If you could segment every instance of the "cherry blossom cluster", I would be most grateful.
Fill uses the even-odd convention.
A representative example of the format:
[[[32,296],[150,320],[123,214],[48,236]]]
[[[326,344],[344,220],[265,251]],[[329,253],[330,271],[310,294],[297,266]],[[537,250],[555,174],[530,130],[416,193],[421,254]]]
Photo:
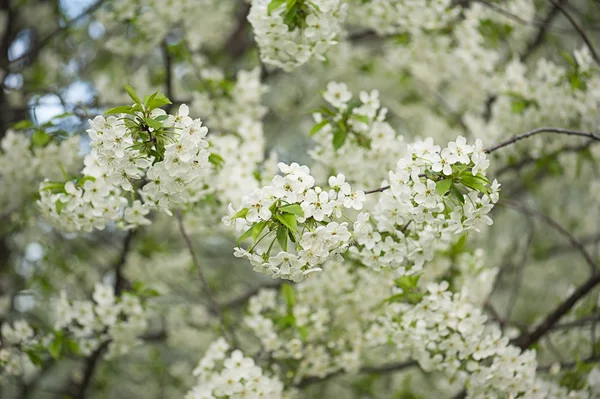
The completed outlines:
[[[93,293],[93,300],[69,300],[65,292],[61,292],[60,298],[55,301],[55,318],[54,329],[59,330],[64,330],[77,342],[80,354],[87,356],[99,347],[108,342],[108,349],[105,356],[110,358],[126,354],[135,346],[139,345],[141,341],[138,337],[146,331],[148,324],[148,315],[143,303],[138,296],[128,293],[116,296],[112,286],[97,283]]]
[[[491,107],[491,115],[487,119],[472,113],[465,118],[465,122],[471,131],[478,132],[485,130],[485,137],[480,137],[491,143],[513,134],[527,131],[540,126],[570,126],[588,131],[597,131],[598,118],[594,111],[600,106],[600,74],[594,66],[594,62],[588,48],[584,47],[575,51],[572,57],[565,53],[566,60],[561,63],[540,59],[534,68],[528,69],[526,65],[517,59],[511,61],[500,76],[493,81],[494,89],[498,95]],[[534,137],[524,145],[520,144],[499,155],[505,158],[528,155],[537,158],[546,154],[551,154],[573,142],[561,136],[555,136],[548,141],[548,137]]]
[[[155,94],[141,104],[135,95],[136,104],[132,107],[119,107],[111,111],[121,115],[97,116],[91,122],[88,131],[91,141],[91,151],[84,159],[85,166],[80,179],[63,182],[46,181],[41,184],[39,206],[46,217],[64,229],[90,231],[94,228],[101,229],[109,222],[117,222],[120,228],[129,228],[150,223],[146,216],[151,208],[171,214],[171,209],[182,204],[198,201],[205,193],[205,177],[211,169],[207,142],[204,138],[208,131],[199,119],[190,119],[188,107],[184,104],[180,106],[177,114],[171,116],[156,106],[168,103],[168,99]],[[135,199],[136,192],[141,198]]]
[[[367,186],[387,170],[392,169],[396,162],[407,150],[402,136],[398,136],[395,131],[386,120],[387,108],[380,106],[379,94],[378,90],[366,91],[360,91],[358,100],[353,100],[353,95],[345,83],[329,82],[323,96],[331,107],[321,107],[313,116],[316,124],[310,133],[317,146],[309,151],[312,158],[326,169],[343,170],[353,183]],[[358,158],[362,162],[355,162]]]
[[[354,236],[358,245],[351,250],[364,264],[376,270],[385,267],[395,268],[400,275],[418,273],[426,262],[432,259],[435,251],[445,249],[464,232],[472,230],[479,231],[493,222],[487,215],[499,198],[499,182],[490,183],[484,175],[489,164],[480,140],[470,146],[464,137],[459,136],[456,141],[450,142],[446,148],[435,145],[431,138],[409,145],[406,155],[398,161],[396,171],[389,171],[389,179],[382,184],[390,187],[382,193],[372,215],[361,213],[354,224]]]
[[[390,35],[404,32],[419,33],[423,31],[429,32],[443,28],[456,19],[460,12],[460,7],[454,7],[452,1],[446,0],[412,0],[408,1],[378,0],[367,1],[355,0],[350,3],[348,19],[349,23],[369,28],[381,35]]]
[[[300,0],[252,0],[248,19],[252,25],[263,63],[290,71],[314,58],[325,60],[324,55],[330,46],[337,44],[336,39],[342,31],[342,24],[346,16],[347,4],[341,0],[316,0],[312,1]]]
[[[34,330],[26,320],[17,320],[12,323],[6,322],[3,323],[0,331],[0,382],[5,374],[15,376],[22,375],[27,369],[35,367],[26,352],[34,353],[40,345],[41,347],[43,342],[36,335]]]
[[[408,353],[419,362],[420,367],[426,371],[442,371],[449,378],[456,380],[458,385],[467,387],[468,397],[475,398],[500,397],[522,397],[529,398],[552,397],[571,397],[580,398],[587,397],[586,392],[569,392],[565,389],[536,378],[537,363],[534,350],[523,351],[509,343],[509,337],[503,336],[497,324],[486,325],[487,318],[478,307],[471,304],[462,293],[453,293],[448,291],[448,283],[444,281],[438,284],[431,283],[427,287],[427,292],[420,302],[413,306],[405,304],[392,304],[387,327],[398,350]],[[551,392],[559,393],[559,396],[547,396]]]
[[[136,0],[130,1],[118,0],[107,3],[98,14],[98,19],[108,34],[103,43],[106,48],[117,54],[127,54],[133,52],[149,52],[158,45],[174,26],[181,26],[185,34],[185,38],[192,52],[201,49],[213,49],[221,47],[234,25],[235,4],[227,1],[209,0],[192,1],[188,0],[171,0],[167,8],[160,0]]]
[[[200,70],[189,71],[199,80],[198,85],[200,89],[192,93],[192,101],[191,108],[194,113],[202,117],[205,122],[210,125],[212,132],[236,132],[250,120],[257,121],[263,118],[267,111],[266,107],[261,104],[262,95],[268,91],[268,87],[262,84],[260,78],[260,68],[255,68],[251,70],[241,70],[237,72],[235,81],[228,80],[221,69],[212,66],[203,60],[197,64]]]
[[[286,367],[281,375],[292,375],[292,383],[296,384],[305,378],[316,377],[321,378],[341,370],[348,372],[356,371],[362,364],[367,341],[364,334],[366,326],[380,314],[381,304],[389,294],[393,279],[381,273],[374,273],[364,268],[352,268],[346,263],[329,262],[326,266],[324,272],[293,286],[284,285],[279,294],[275,289],[262,290],[249,300],[248,315],[244,318],[244,322],[260,340],[263,350]],[[370,350],[376,357],[378,352]]]
[[[197,378],[197,384],[186,394],[185,399],[211,399],[222,398],[226,399],[245,398],[256,398],[260,397],[278,399],[283,398],[283,384],[274,376],[267,375],[260,366],[256,365],[253,359],[245,356],[240,350],[231,350],[230,346],[225,340],[221,338],[211,344],[195,369],[192,374]]]
[[[254,190],[248,195],[244,196],[240,207],[236,210],[230,203],[228,216],[222,219],[226,225],[234,224],[237,231],[245,231],[239,241],[252,237],[256,243],[248,250],[237,247],[234,256],[247,258],[254,267],[255,271],[270,275],[274,278],[280,278],[301,281],[308,275],[322,270],[319,266],[331,259],[337,259],[347,250],[353,235],[348,226],[348,222],[341,221],[344,208],[361,209],[365,198],[364,192],[352,190],[342,174],[329,177],[329,191],[315,185],[315,180],[307,166],[301,166],[296,163],[289,165],[280,162],[278,166],[283,175],[276,175],[272,180],[271,184]],[[281,249],[276,255],[270,256],[276,241]]]
[[[32,132],[35,137],[29,137],[26,131],[8,130],[0,143],[0,214],[4,214],[12,211],[26,202],[28,197],[36,193],[31,187],[36,187],[46,176],[55,179],[63,178],[63,173],[75,173],[77,169],[81,167],[81,158],[79,154],[79,136],[72,136],[60,141],[54,140],[48,135],[40,130]]]

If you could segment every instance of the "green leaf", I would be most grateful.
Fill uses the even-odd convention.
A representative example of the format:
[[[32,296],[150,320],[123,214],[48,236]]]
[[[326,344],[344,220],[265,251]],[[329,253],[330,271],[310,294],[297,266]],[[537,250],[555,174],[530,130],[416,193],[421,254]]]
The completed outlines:
[[[86,181],[92,181],[92,182],[96,181],[96,178],[92,176],[84,176],[77,181],[77,185],[82,186],[83,186]]]
[[[281,285],[281,294],[284,299],[285,300],[288,307],[288,309],[293,307],[294,306],[296,302],[296,298],[295,291],[291,284],[285,283]]]
[[[302,341],[307,341],[309,331],[308,326],[304,326],[298,327],[297,325],[297,330],[299,334]]]
[[[154,119],[158,121],[162,121],[167,120],[169,116],[165,114],[161,115],[160,115],[154,118]]]
[[[22,120],[12,125],[12,129],[17,130],[22,130],[30,128],[34,126],[34,124],[32,121],[26,120]]]
[[[295,6],[298,0],[287,0],[286,9],[288,12]]]
[[[165,95],[161,93],[157,93],[154,97],[151,97],[148,101],[146,105],[149,110],[152,110],[163,106],[168,104],[172,104],[172,103]]]
[[[151,288],[149,288],[142,291],[141,296],[149,298],[150,297],[156,297],[160,296],[160,294],[158,290]]]
[[[289,213],[293,214],[300,217],[304,217],[304,214],[302,209],[300,205],[298,204],[289,204],[291,205],[286,205],[279,208],[282,212]]]
[[[271,13],[271,12],[280,7],[288,1],[286,0],[272,0],[269,4],[267,9],[269,16]]]
[[[368,117],[364,115],[354,114],[350,114],[349,118],[356,120],[365,124],[369,124],[370,122]]]
[[[32,136],[32,142],[35,147],[43,147],[51,141],[52,137],[48,134],[46,133],[42,130],[35,130]]]
[[[242,209],[235,213],[231,218],[233,220],[239,218],[245,218],[249,210],[248,208],[242,208]]]
[[[141,102],[139,98],[132,87],[128,85],[125,85],[124,87],[126,91],[132,100],[137,104],[141,104]]]
[[[313,127],[310,132],[309,135],[311,137],[315,135],[317,133],[325,126],[330,122],[327,120],[322,120],[322,121],[314,126]]]
[[[56,200],[55,205],[57,213],[60,215],[62,211],[66,205],[67,204],[62,202],[59,200],[60,199]]]
[[[215,153],[211,153],[209,156],[209,161],[210,163],[217,167],[221,167],[225,162],[225,161],[219,154]]]
[[[251,233],[254,240],[256,242],[258,238],[267,225],[267,223],[266,221],[262,221],[257,223],[252,227],[252,233]]]
[[[40,367],[43,366],[43,362],[41,358],[38,353],[31,349],[25,351],[29,358],[31,362],[35,365]]]
[[[279,244],[281,248],[285,251],[287,251],[288,241],[288,229],[284,226],[280,225],[277,230],[276,237]]]
[[[464,204],[465,202],[464,196],[463,195],[458,188],[454,185],[453,185],[451,189],[452,189],[452,193],[460,203]]]
[[[405,291],[408,291],[416,289],[418,285],[418,282],[421,276],[420,274],[416,275],[406,275],[398,279],[393,280],[397,286]]]
[[[296,217],[294,214],[288,213],[284,213],[282,214],[277,214],[277,219],[292,232],[297,232],[297,224]]]
[[[466,186],[470,188],[478,191],[484,193],[489,193],[489,191],[482,182],[481,180],[475,177],[467,175],[465,175],[461,177],[461,183]]]
[[[57,333],[54,339],[50,344],[48,348],[50,354],[54,359],[58,359],[61,353],[62,348],[63,344],[63,338],[62,332],[58,332],[60,333]]]
[[[105,111],[104,113],[105,115],[114,114],[133,114],[132,107],[130,106],[119,106],[117,107],[111,108]]]
[[[347,134],[347,132],[341,129],[339,129],[334,133],[333,140],[333,146],[336,150],[342,147],[346,140]]]
[[[237,241],[238,245],[243,241],[252,236],[253,226],[250,227],[250,228],[239,237]]]
[[[444,180],[437,181],[436,184],[436,191],[440,196],[444,196],[448,191],[452,185],[454,180],[450,179],[442,179]]]
[[[150,127],[154,129],[158,129],[162,128],[162,123],[151,118],[144,118],[145,123]]]
[[[76,341],[72,339],[67,339],[65,342],[68,349],[72,354],[79,355],[80,353],[80,349],[78,344],[77,341]]]

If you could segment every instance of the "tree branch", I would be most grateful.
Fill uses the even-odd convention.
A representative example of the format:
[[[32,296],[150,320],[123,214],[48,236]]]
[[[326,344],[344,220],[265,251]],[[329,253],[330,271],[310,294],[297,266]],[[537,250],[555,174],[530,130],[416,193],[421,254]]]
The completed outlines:
[[[418,365],[417,361],[407,361],[405,362],[388,364],[384,365],[376,366],[362,367],[359,371],[360,374],[382,374],[395,372],[404,370]],[[297,388],[304,388],[308,386],[327,381],[341,375],[346,374],[345,370],[339,370],[322,378],[316,377],[309,377],[302,380],[293,386]]]
[[[66,22],[65,25],[56,29],[47,36],[33,46],[28,51],[11,61],[5,60],[0,66],[0,68],[4,69],[16,63],[25,59],[33,60],[38,56],[40,51],[52,41],[57,36],[66,30],[71,26],[83,18],[99,9],[107,0],[100,0],[88,8],[79,15]]]
[[[508,206],[521,212],[528,215],[533,216],[541,220],[568,239],[571,245],[579,251],[584,258],[592,273],[596,272],[598,268],[597,264],[588,252],[583,244],[566,229],[551,217],[534,209],[531,209],[520,203],[509,200],[500,200],[499,204]]]
[[[205,291],[211,303],[214,312],[220,320],[220,328],[223,336],[231,345],[232,343],[231,338],[230,338],[226,327],[221,309],[219,305],[216,301],[212,292],[205,278],[190,238],[185,228],[181,212],[177,209],[175,213],[179,225],[180,231],[184,239],[186,245],[189,251],[194,265],[197,271]]]
[[[499,149],[515,143],[516,142],[542,133],[561,134],[585,137],[598,141],[600,141],[600,136],[593,133],[576,130],[560,128],[548,127],[541,127],[528,132],[516,135],[511,138],[484,150],[489,154]]]
[[[549,0],[569,21],[579,34],[590,51],[592,56],[598,65],[600,65],[600,57],[596,51],[593,45],[582,28],[571,16],[566,10],[560,3],[553,0]]]

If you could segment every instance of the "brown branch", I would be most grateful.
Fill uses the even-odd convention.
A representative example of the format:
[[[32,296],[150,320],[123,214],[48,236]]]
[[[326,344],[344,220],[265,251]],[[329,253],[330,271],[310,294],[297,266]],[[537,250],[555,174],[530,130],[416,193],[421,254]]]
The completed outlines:
[[[520,57],[522,62],[525,62],[543,42],[546,34],[553,20],[555,19],[559,12],[559,9],[555,3],[544,19],[535,37],[528,45],[524,53]],[[558,0],[558,5],[567,1],[565,0]]]
[[[405,362],[388,364],[379,366],[362,367],[358,372],[362,374],[382,374],[395,372],[404,370],[418,365],[417,361],[407,361]],[[341,375],[346,374],[345,370],[339,370],[322,378],[316,377],[309,377],[302,380],[293,386],[296,388],[304,388],[308,386],[327,381]]]
[[[382,192],[390,188],[390,185],[388,185],[376,189],[370,190],[363,192],[366,194],[370,194],[380,192]]]
[[[579,34],[590,51],[592,56],[598,65],[600,65],[600,57],[596,51],[593,45],[582,28],[571,16],[561,4],[552,0],[548,1],[553,4],[569,21]]]
[[[555,326],[563,315],[569,312],[575,305],[580,300],[588,294],[600,283],[600,272],[596,272],[573,292],[567,299],[560,304],[531,332],[525,332],[513,341],[515,345],[523,349],[526,349],[535,343]]]
[[[220,322],[220,327],[223,337],[231,344],[233,344],[229,336],[223,316],[220,306],[216,301],[209,285],[204,275],[190,238],[185,228],[180,210],[176,210],[175,214],[179,225],[179,228],[189,252],[202,284],[212,306],[214,314],[216,314]]]
[[[549,216],[536,210],[529,208],[518,202],[509,200],[500,200],[499,204],[508,206],[525,214],[533,216],[543,221],[548,225],[565,237],[567,238],[571,245],[581,253],[593,274],[597,271],[598,267],[594,260],[581,242],[559,223]]]
[[[489,154],[499,149],[510,145],[516,142],[542,133],[561,134],[585,137],[598,141],[600,141],[600,136],[593,133],[576,130],[560,128],[548,127],[542,127],[520,134],[516,135],[511,138],[484,150]]]
[[[99,9],[107,0],[100,0],[85,10],[79,15],[68,21],[62,26],[56,29],[29,49],[28,51],[13,60],[3,62],[0,66],[0,68],[6,69],[7,67],[25,59],[33,60],[38,56],[40,51],[52,41],[57,36],[66,30],[81,19]]]

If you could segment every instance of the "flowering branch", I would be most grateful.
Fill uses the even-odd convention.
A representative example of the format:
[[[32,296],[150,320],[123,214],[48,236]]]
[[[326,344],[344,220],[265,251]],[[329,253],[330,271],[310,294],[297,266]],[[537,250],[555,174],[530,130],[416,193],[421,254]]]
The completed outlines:
[[[221,331],[224,338],[231,344],[231,340],[228,333],[220,306],[216,301],[212,292],[206,280],[201,268],[200,263],[195,252],[190,238],[185,228],[183,221],[181,212],[177,209],[175,213],[179,225],[180,231],[183,237],[201,281],[204,289],[211,303],[214,312],[217,316],[219,318]]]

